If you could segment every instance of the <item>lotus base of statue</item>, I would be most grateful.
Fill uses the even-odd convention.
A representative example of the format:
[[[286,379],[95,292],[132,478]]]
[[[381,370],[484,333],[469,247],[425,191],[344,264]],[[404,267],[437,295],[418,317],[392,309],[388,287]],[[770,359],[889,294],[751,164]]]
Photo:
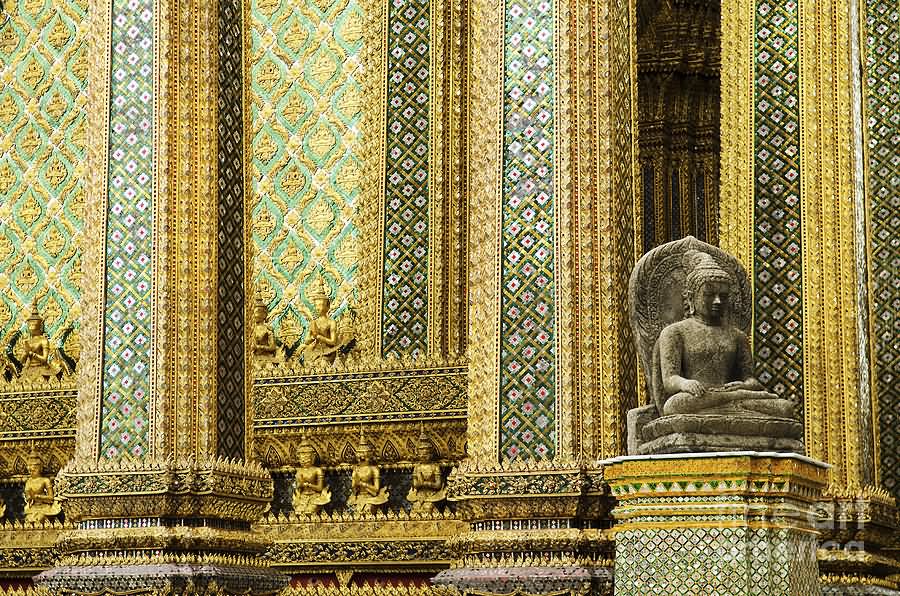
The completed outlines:
[[[726,414],[682,414],[659,416],[655,404],[629,410],[627,415],[628,453],[634,455],[710,452],[747,451],[804,453],[802,424],[793,419],[768,417],[762,418],[756,415]]]

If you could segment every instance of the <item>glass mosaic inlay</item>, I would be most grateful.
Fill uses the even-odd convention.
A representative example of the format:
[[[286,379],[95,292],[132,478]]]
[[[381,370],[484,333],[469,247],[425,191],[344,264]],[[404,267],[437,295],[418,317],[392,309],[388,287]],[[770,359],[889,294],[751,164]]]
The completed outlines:
[[[755,118],[755,210],[754,223],[755,347],[758,365],[757,374],[761,382],[779,395],[794,400],[800,414],[803,392],[801,257],[802,250],[799,160],[800,134],[799,118],[798,5],[794,0],[780,3],[763,0],[757,4],[756,23]]]
[[[152,132],[154,25],[153,4],[151,0],[114,0],[112,8],[112,44],[108,207],[108,223],[106,233],[106,277],[104,321],[103,392],[100,452],[104,458],[140,458],[147,454],[149,446],[150,359],[152,270],[151,265],[153,221],[152,197],[153,136]]]
[[[382,348],[383,355],[418,354],[427,351],[429,197],[429,50],[430,4],[429,0],[390,0],[388,34],[388,79],[387,99],[385,228]]]
[[[554,11],[551,2],[515,0],[507,4],[505,22],[505,79],[501,280],[500,458],[508,460],[552,458],[555,454],[556,434],[556,404],[554,330],[555,320],[553,154]]]

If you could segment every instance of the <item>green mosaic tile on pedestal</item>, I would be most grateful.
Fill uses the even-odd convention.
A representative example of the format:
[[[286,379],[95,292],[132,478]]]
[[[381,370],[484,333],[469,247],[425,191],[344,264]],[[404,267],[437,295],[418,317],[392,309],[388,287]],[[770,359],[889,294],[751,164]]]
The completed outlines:
[[[762,383],[776,393],[796,402],[799,414],[803,400],[802,306],[802,254],[800,188],[799,68],[798,64],[799,8],[796,1],[779,2],[759,0],[756,9],[755,81],[755,171],[754,252],[754,339],[758,370],[757,375]]]
[[[429,120],[430,2],[426,0],[393,0],[389,3],[388,36],[386,163],[386,202],[384,232],[382,351],[383,355],[420,354],[428,350],[428,332],[429,208]]]
[[[553,162],[554,140],[553,116],[554,104],[554,8],[549,0],[518,0],[507,3],[505,19],[505,74],[503,178],[502,185],[501,271],[500,458],[508,460],[553,458],[556,447],[555,325],[554,214]]]

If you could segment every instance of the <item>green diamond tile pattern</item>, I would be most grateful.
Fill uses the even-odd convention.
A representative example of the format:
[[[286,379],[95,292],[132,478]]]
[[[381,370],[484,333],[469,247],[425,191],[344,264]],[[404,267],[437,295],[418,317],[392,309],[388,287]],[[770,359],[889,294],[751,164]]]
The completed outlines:
[[[500,458],[508,460],[549,459],[555,455],[556,435],[556,403],[554,335],[555,322],[553,152],[554,11],[550,0],[514,0],[507,5],[505,28],[505,78],[501,272]]]
[[[900,58],[900,5],[896,2],[866,0],[866,62],[865,69],[869,214],[872,305],[874,388],[878,402],[881,449],[881,474],[883,485],[900,499],[900,225]]]
[[[756,14],[755,135],[755,211],[754,224],[755,344],[758,366],[757,375],[761,382],[779,395],[794,400],[801,412],[803,385],[801,259],[802,255],[799,157],[800,137],[799,114],[798,33],[798,6],[796,1],[779,2],[759,0]]]
[[[816,558],[817,540],[802,533],[781,529],[762,529],[714,527],[710,528],[689,528],[630,530],[616,534],[615,571],[615,596],[768,596],[774,594],[805,596],[821,595]]]
[[[114,0],[112,7],[112,42],[108,214],[106,245],[106,276],[104,322],[103,384],[100,454],[107,459],[140,459],[148,453],[149,435],[150,370],[153,212],[152,207],[153,137],[152,133],[154,24],[152,0]]]
[[[426,0],[391,0],[388,27],[388,97],[386,143],[386,190],[382,340],[383,355],[419,354],[427,351],[427,339],[429,204],[429,120],[430,2]]]
[[[54,344],[62,340],[65,330],[75,328],[66,338],[66,352],[77,357],[80,350],[79,324],[80,314],[81,243],[83,231],[86,85],[87,77],[86,39],[88,22],[86,0],[59,0],[49,3],[32,0],[7,0],[0,30],[0,289],[0,345],[4,346],[15,331],[25,332],[25,320],[34,301],[45,319],[46,331]]]
[[[250,0],[247,32],[251,67],[248,75],[250,123],[247,197],[251,204],[254,292],[268,304],[272,324],[280,339],[290,345],[305,338],[315,307],[310,298],[323,273],[332,287],[333,305],[342,313],[353,300],[358,259],[358,231],[354,223],[361,172],[360,118],[363,99],[360,77],[364,17],[356,0]]]
[[[245,381],[244,340],[245,325],[244,250],[244,198],[242,153],[243,123],[242,113],[241,8],[239,0],[218,0],[219,38],[218,56],[219,60],[218,133],[218,278],[217,314],[218,336],[217,420],[218,453],[221,457],[243,459],[245,439]]]

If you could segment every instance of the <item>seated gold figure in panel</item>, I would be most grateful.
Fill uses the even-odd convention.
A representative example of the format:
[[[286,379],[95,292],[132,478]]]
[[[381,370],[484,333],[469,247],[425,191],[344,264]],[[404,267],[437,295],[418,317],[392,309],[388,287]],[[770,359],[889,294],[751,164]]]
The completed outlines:
[[[362,438],[357,448],[357,457],[359,462],[353,469],[351,479],[351,494],[347,502],[357,513],[372,514],[383,506],[388,500],[389,496],[386,488],[381,485],[380,472],[379,468],[372,463],[373,457],[373,449],[371,445],[366,439]]]

